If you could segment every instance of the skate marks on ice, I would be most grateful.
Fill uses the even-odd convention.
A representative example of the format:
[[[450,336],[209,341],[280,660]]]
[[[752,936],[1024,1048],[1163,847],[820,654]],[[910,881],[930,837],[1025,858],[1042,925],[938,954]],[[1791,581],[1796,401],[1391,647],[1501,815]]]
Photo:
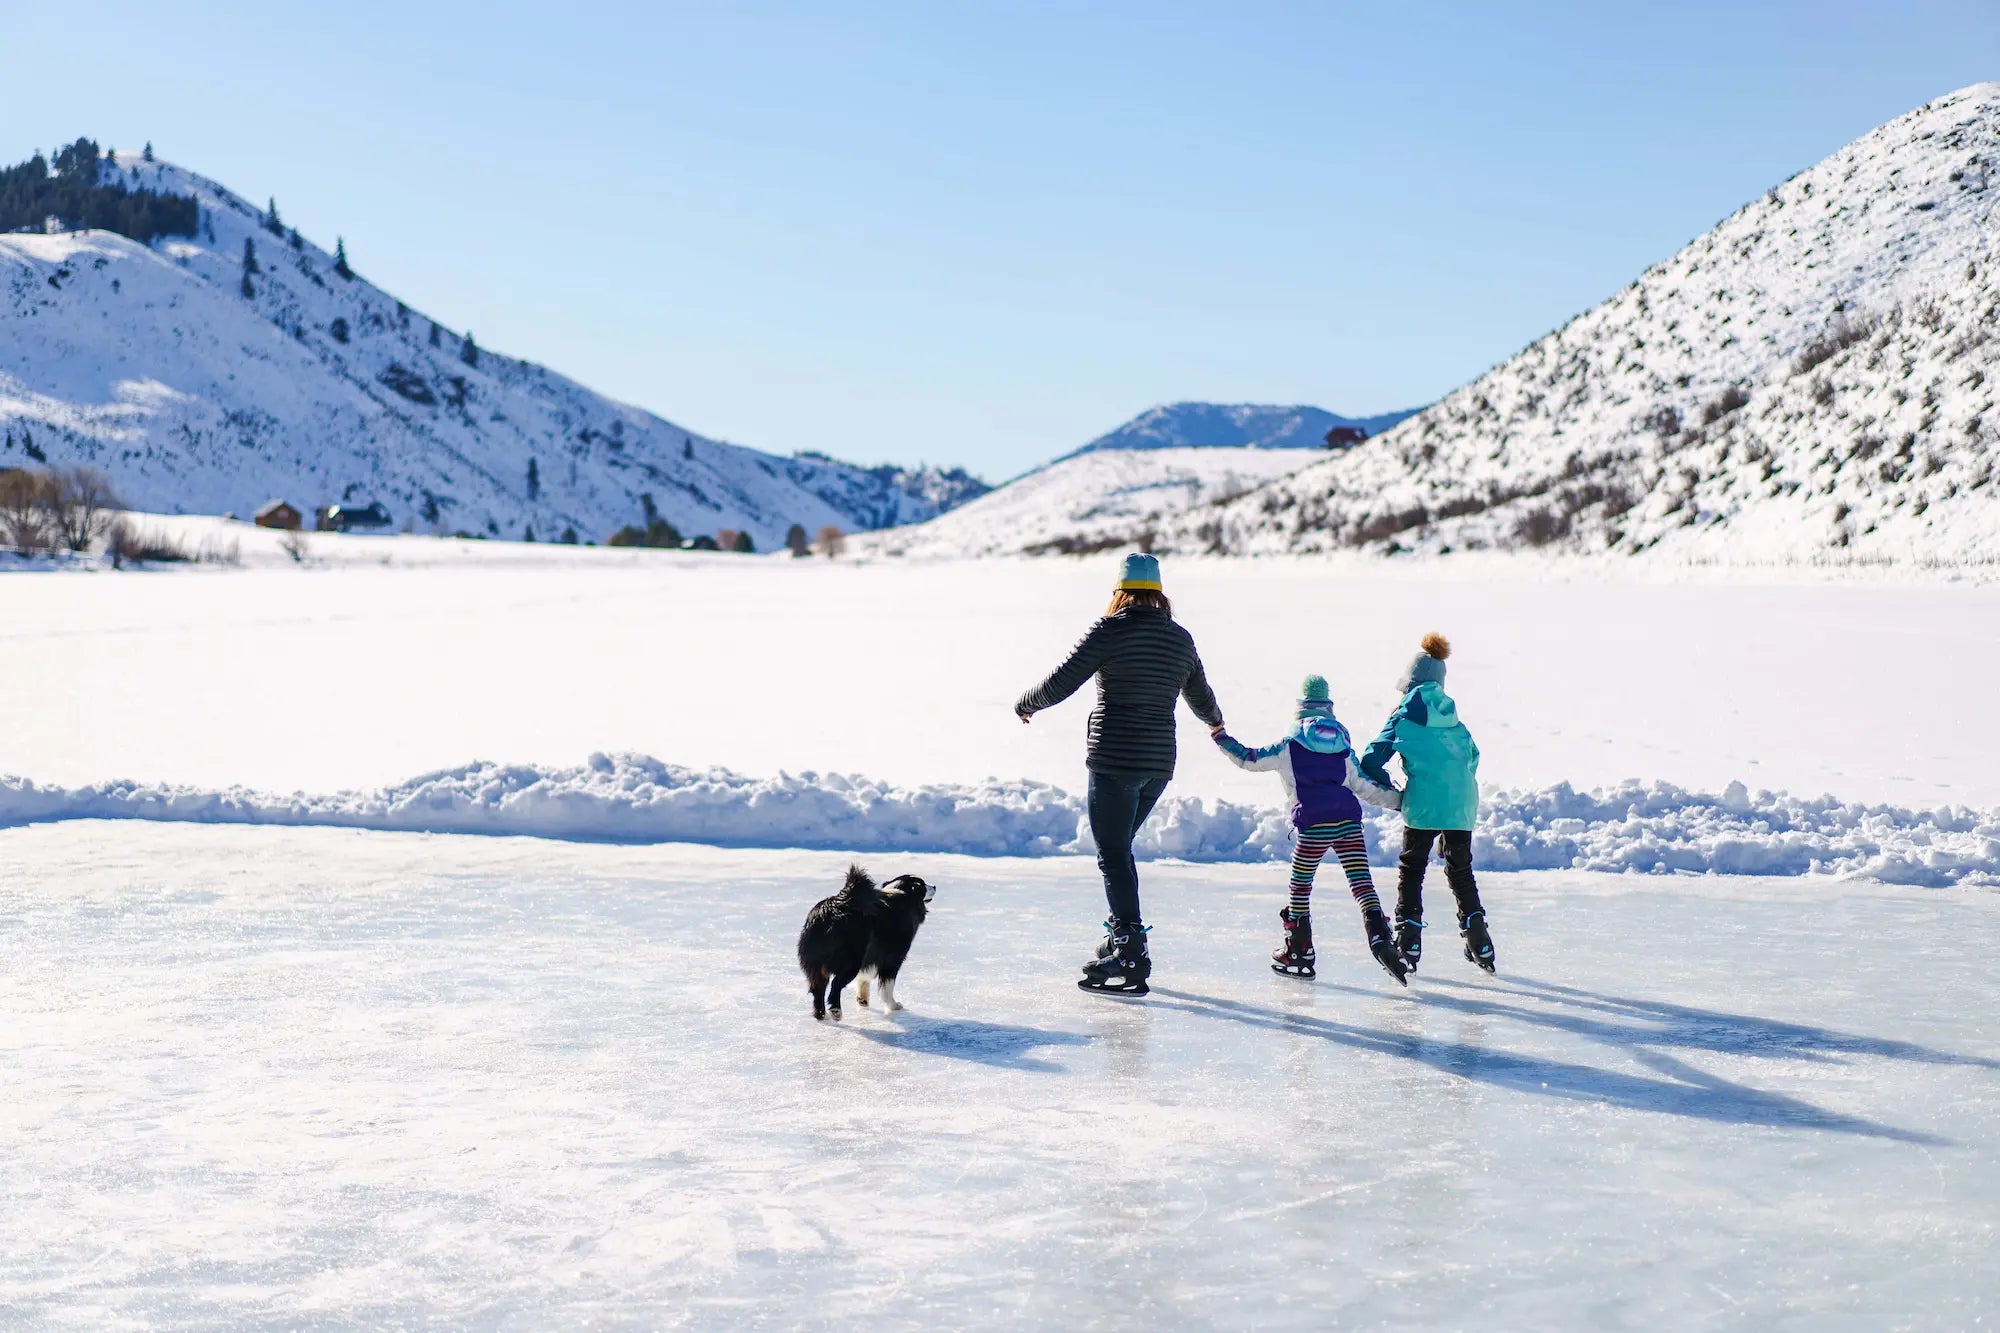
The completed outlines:
[[[1799,1098],[1732,1082],[1650,1049],[1654,1046],[1686,1044],[1709,1050],[1730,1048],[1678,1040],[1672,1028],[1635,1026],[1425,992],[1411,997],[1411,1002],[1548,1027],[1627,1049],[1633,1058],[1661,1076],[1654,1078],[1548,1056],[1521,1054],[1492,1045],[1388,1031],[1242,1001],[1156,986],[1152,992],[1170,1007],[1189,1014],[1332,1043],[1410,1061],[1446,1074],[1519,1093],[1742,1126],[1787,1127],[1856,1135],[1927,1146],[1953,1146],[1951,1140],[1817,1107]],[[1780,1054],[1773,1045],[1779,1030],[1798,1041],[1814,1030],[1737,1015],[1716,1015],[1747,1035],[1764,1031],[1765,1045]],[[1902,1043],[1871,1043],[1909,1049],[1895,1057],[1933,1063],[1994,1064],[1974,1057],[1957,1057]],[[1871,1040],[1821,1032],[1829,1048],[1868,1048]],[[1328,988],[1376,999],[1379,993],[1335,983]]]

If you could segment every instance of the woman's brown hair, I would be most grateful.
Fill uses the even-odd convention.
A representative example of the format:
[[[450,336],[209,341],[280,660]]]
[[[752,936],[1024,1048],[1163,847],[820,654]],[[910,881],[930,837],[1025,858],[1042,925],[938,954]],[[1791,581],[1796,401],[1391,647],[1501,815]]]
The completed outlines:
[[[1145,607],[1164,611],[1171,618],[1172,610],[1170,601],[1163,592],[1154,590],[1121,588],[1116,590],[1105,615],[1115,615],[1131,607]]]

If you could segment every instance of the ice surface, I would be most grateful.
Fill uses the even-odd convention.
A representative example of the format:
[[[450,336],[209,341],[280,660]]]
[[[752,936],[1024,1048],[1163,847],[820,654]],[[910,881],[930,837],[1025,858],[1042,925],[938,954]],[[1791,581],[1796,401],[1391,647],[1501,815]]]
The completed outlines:
[[[2000,896],[1821,882],[1803,911],[1796,883],[1497,873],[1484,878],[1502,968],[1491,980],[1460,961],[1442,927],[1411,990],[1400,991],[1364,956],[1351,902],[1323,887],[1317,983],[1271,975],[1281,874],[1272,866],[1146,867],[1159,991],[1141,1004],[1081,996],[1070,984],[1102,906],[1084,859],[870,858],[877,871],[917,870],[943,886],[899,988],[907,1012],[816,1026],[788,955],[804,907],[836,884],[842,857],[332,831],[73,823],[0,833],[0,925],[13,946],[0,977],[2,1323],[39,1326],[862,1327],[1971,1328],[2000,1314],[1992,1257],[2000,1215],[2000,1035],[1990,998]]]

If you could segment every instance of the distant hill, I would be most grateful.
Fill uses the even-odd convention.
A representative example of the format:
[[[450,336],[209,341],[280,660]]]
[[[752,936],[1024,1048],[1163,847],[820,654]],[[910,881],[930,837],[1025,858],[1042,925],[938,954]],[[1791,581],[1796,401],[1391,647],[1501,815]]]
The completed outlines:
[[[1365,417],[1345,417],[1312,406],[1235,405],[1183,402],[1151,409],[1114,430],[1067,454],[1064,458],[1105,450],[1186,448],[1323,448],[1327,433],[1336,426],[1357,427],[1372,436],[1390,428],[1421,409],[1412,409]]]
[[[814,453],[785,458],[722,442],[598,394],[548,369],[479,346],[474,335],[418,312],[353,272],[341,245],[331,254],[284,225],[274,206],[257,207],[201,175],[125,152],[111,161],[84,140],[56,157],[0,172],[0,216],[34,231],[0,236],[0,465],[83,462],[103,466],[130,504],[163,512],[247,514],[277,496],[306,509],[331,502],[381,500],[401,526],[548,540],[569,529],[590,540],[655,514],[688,534],[746,530],[762,550],[779,545],[790,524],[857,530],[927,519],[986,488],[961,470],[856,467]]]
[[[1984,83],[1936,100],[1872,132],[1760,196],[1606,301],[1396,428],[1230,503],[1180,514],[1156,533],[1163,549],[1244,553],[1360,548],[1423,551],[1532,547],[1740,560],[1992,561],[2000,547],[2000,252],[2000,83]]]

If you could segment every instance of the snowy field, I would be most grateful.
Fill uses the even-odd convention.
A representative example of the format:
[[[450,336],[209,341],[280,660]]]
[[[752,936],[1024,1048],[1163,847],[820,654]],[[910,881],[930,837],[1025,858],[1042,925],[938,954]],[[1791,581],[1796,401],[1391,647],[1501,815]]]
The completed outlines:
[[[73,822],[0,835],[0,920],[14,945],[0,981],[6,1156],[0,1160],[0,1324],[42,1327],[1072,1327],[1969,1329],[2000,1316],[1992,1258],[2000,1215],[2000,1032],[1990,1000],[2000,903],[1992,894],[1784,880],[1489,875],[1502,975],[1487,979],[1433,937],[1433,958],[1402,992],[1365,958],[1350,904],[1323,900],[1319,981],[1276,978],[1265,967],[1279,895],[1275,868],[1155,866],[1146,871],[1159,989],[1142,1005],[1080,995],[1069,983],[1102,904],[1087,861],[872,858],[942,884],[899,991],[907,1011],[816,1026],[786,952],[805,905],[836,882],[838,856],[504,839]]]

